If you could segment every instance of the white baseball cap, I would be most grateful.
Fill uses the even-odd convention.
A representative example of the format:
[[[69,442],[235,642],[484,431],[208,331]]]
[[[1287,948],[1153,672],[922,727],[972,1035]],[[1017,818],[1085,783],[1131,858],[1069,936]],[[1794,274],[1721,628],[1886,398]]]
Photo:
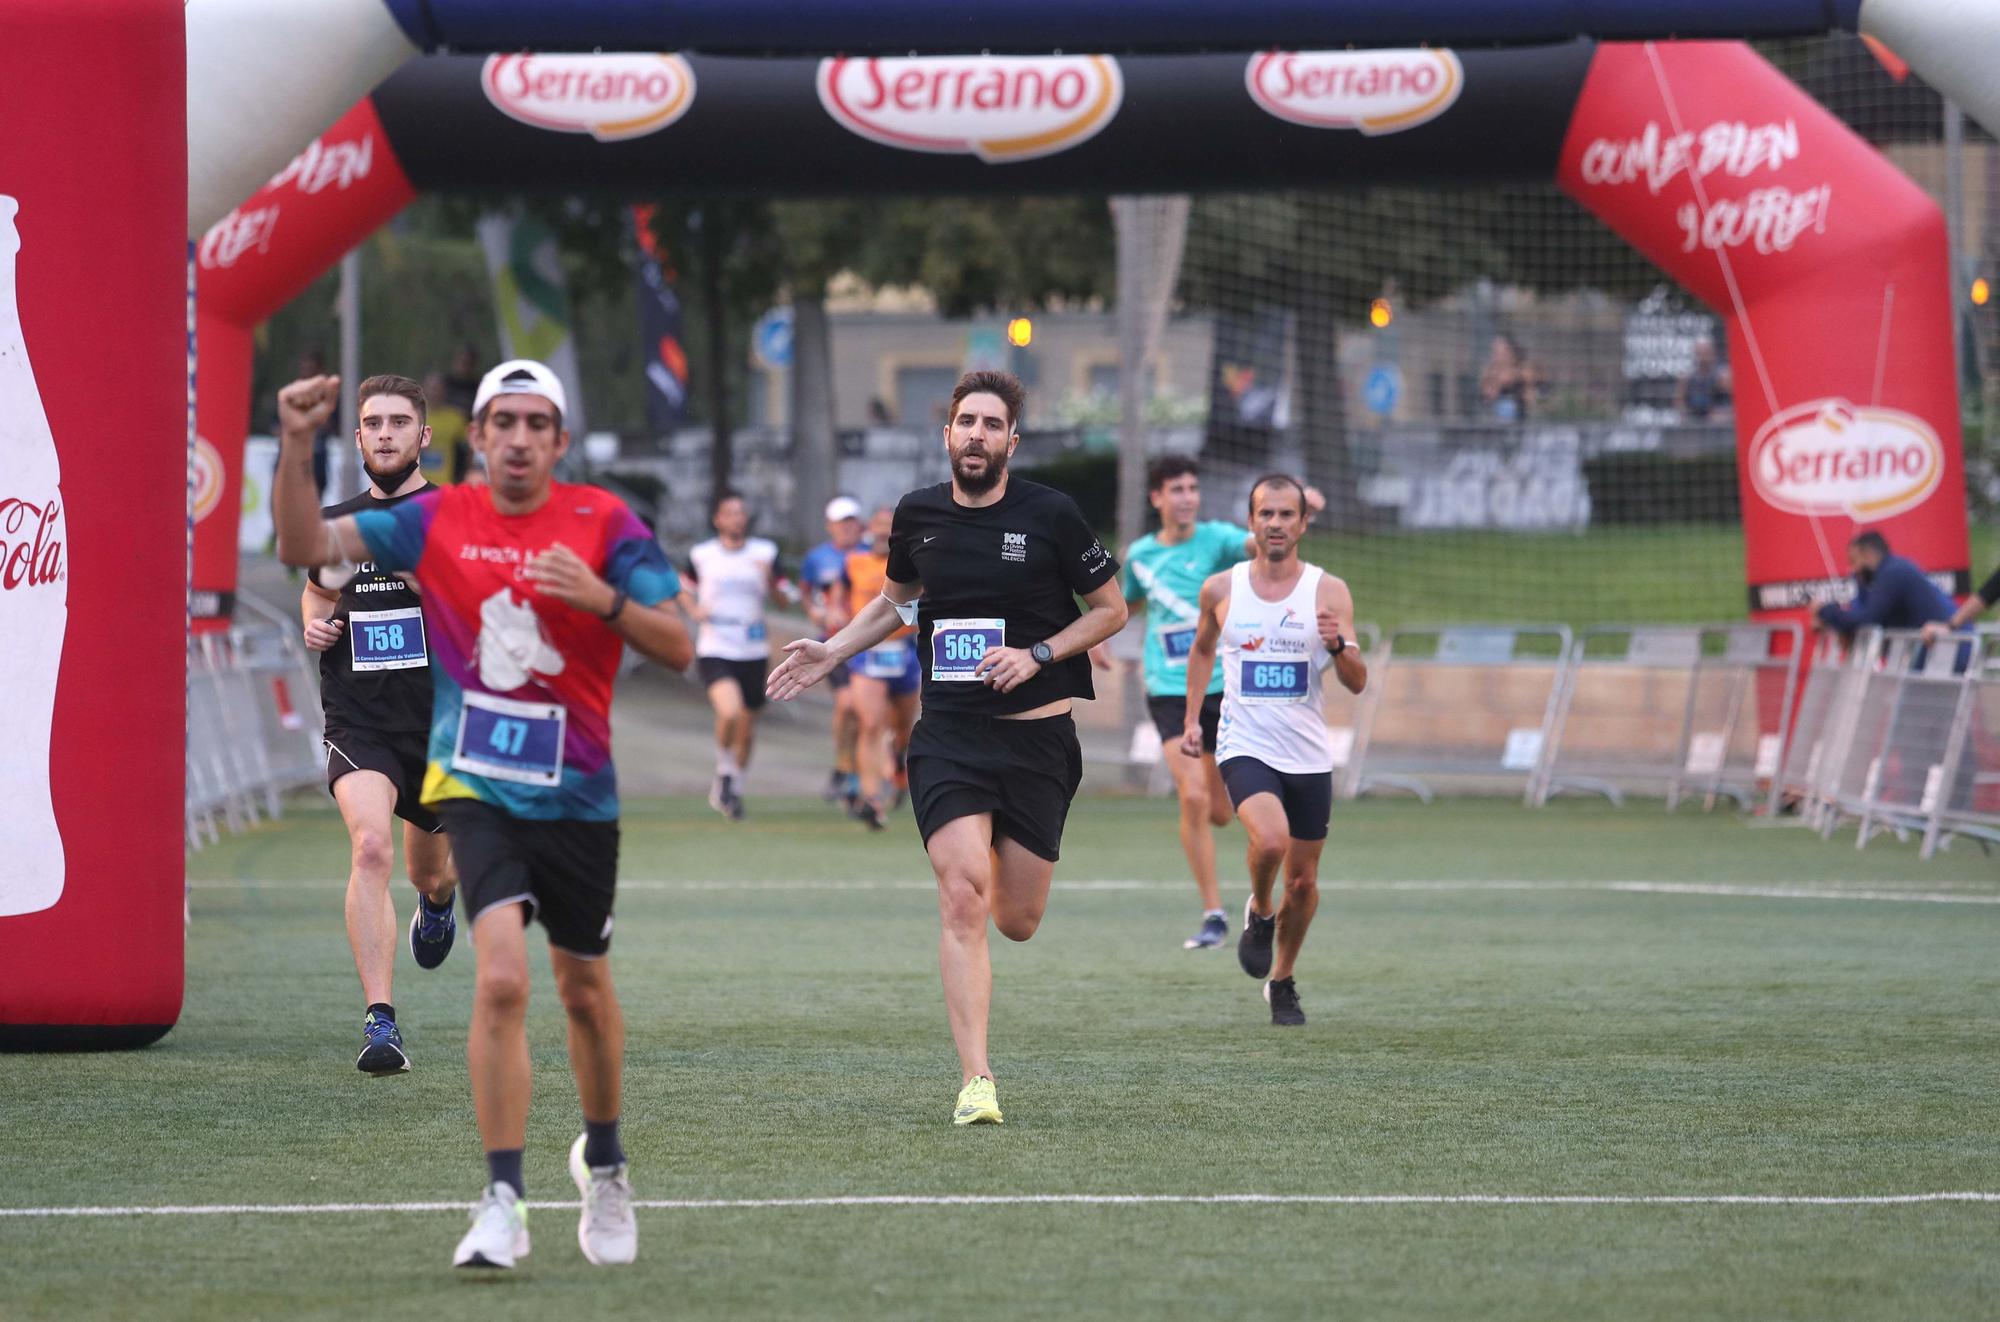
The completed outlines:
[[[568,414],[566,395],[560,378],[546,365],[535,360],[515,359],[500,363],[485,374],[477,388],[472,414],[477,417],[494,397],[510,394],[536,395],[545,398],[562,414]]]
[[[824,515],[825,521],[834,522],[850,519],[860,519],[863,509],[857,500],[847,496],[836,496],[826,505]]]

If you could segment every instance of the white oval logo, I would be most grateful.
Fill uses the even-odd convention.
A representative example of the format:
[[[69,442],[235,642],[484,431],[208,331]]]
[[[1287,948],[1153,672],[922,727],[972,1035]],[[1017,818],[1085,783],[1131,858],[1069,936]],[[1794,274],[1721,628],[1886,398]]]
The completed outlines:
[[[193,478],[190,495],[193,518],[196,523],[203,522],[220,502],[224,478],[224,463],[218,451],[205,437],[197,435],[193,455]]]
[[[1096,135],[1111,121],[1122,103],[1122,76],[1116,61],[1106,56],[968,56],[960,57],[832,58],[821,61],[817,82],[821,104],[834,119],[854,133],[884,145],[925,152],[974,155],[991,164],[1028,159],[1064,151]]]
[[[1401,132],[1436,118],[1456,102],[1465,82],[1461,63],[1452,51],[1427,49],[1341,51],[1269,52],[1252,57],[1245,73],[1250,96],[1264,110],[1277,118],[1309,127],[1354,130],[1370,136]]]
[[[1908,511],[1924,502],[1940,484],[1944,467],[1944,449],[1935,431],[1921,419],[1897,410],[1852,404],[1844,399],[1821,399],[1796,405],[1773,416],[1755,433],[1750,450],[1751,479],[1758,494],[1777,509],[1803,515],[1844,515],[1860,523],[1877,520]]]
[[[517,121],[552,132],[587,133],[599,141],[620,141],[660,131],[682,117],[691,105],[695,88],[693,70],[680,55],[640,53],[592,54],[552,54],[520,53],[490,56],[483,67],[481,85],[492,105]]]

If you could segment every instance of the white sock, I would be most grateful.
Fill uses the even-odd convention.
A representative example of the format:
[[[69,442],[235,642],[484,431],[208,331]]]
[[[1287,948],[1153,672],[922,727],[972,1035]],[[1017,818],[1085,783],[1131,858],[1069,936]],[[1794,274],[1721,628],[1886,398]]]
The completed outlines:
[[[718,750],[716,761],[716,772],[718,776],[736,777],[741,775],[736,759],[732,753],[726,750]]]

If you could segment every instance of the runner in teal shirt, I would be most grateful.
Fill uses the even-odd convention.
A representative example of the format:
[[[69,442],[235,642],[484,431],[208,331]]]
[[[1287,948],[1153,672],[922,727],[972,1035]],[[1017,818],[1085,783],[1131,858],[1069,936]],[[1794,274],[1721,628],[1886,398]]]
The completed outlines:
[[[1255,551],[1249,530],[1228,521],[1200,521],[1200,487],[1197,463],[1185,456],[1166,456],[1154,462],[1148,473],[1149,499],[1161,522],[1160,531],[1140,538],[1126,549],[1121,585],[1128,604],[1145,609],[1143,675],[1149,713],[1161,739],[1162,756],[1174,779],[1179,800],[1181,840],[1204,905],[1203,925],[1182,946],[1191,950],[1218,947],[1228,936],[1215,875],[1213,828],[1228,824],[1232,811],[1214,759],[1222,686],[1219,670],[1203,709],[1203,757],[1191,760],[1179,751],[1186,706],[1186,658],[1198,619],[1197,602],[1204,579],[1249,557]],[[1105,669],[1113,665],[1107,645],[1092,650],[1092,660]],[[1316,490],[1308,489],[1307,506],[1314,513],[1325,504]]]

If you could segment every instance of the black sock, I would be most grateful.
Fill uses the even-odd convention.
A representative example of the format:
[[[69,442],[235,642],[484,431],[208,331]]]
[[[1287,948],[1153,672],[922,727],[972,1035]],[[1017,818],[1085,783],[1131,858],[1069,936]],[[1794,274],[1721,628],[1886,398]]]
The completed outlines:
[[[392,1023],[397,1019],[393,1005],[388,1003],[372,1003],[367,1007],[368,1013],[373,1014],[382,1019]]]
[[[486,1152],[490,1181],[508,1184],[519,1195],[524,1195],[523,1178],[523,1149],[495,1150]]]
[[[606,1122],[586,1121],[586,1135],[583,1155],[586,1166],[595,1168],[619,1165],[626,1161],[619,1137],[619,1121],[614,1119]]]
[[[452,901],[449,897],[441,903],[434,903],[428,895],[420,895],[420,901],[427,910],[434,914],[442,914],[450,912],[452,908]]]

